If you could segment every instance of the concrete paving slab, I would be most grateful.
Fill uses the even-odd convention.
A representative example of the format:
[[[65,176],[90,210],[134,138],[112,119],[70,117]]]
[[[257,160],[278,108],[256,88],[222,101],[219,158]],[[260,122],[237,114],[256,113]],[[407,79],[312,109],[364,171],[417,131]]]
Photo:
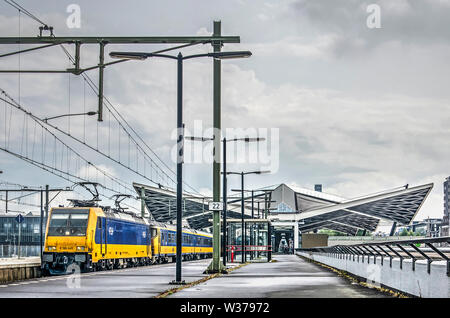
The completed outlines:
[[[16,258],[0,258],[0,268],[5,267],[10,267],[16,265],[25,265],[40,266],[41,262],[39,257],[25,257],[19,258],[21,259],[14,257]]]
[[[88,273],[82,274],[78,277],[72,275],[40,278],[6,285],[0,285],[0,298],[75,298],[79,297],[96,298],[143,298],[154,297],[167,290],[177,286],[169,285],[169,282],[175,279],[175,262],[170,264],[156,265],[118,270]],[[183,266],[182,279],[189,283],[206,277],[203,272],[211,261],[209,258],[205,260],[184,262]]]
[[[381,293],[374,289],[366,288],[353,283],[342,277],[315,264],[309,263],[295,255],[278,255],[273,257],[276,262],[266,263],[253,263],[235,270],[228,274],[182,290],[169,296],[171,298],[295,298],[364,298],[369,297],[376,298],[389,296]]]

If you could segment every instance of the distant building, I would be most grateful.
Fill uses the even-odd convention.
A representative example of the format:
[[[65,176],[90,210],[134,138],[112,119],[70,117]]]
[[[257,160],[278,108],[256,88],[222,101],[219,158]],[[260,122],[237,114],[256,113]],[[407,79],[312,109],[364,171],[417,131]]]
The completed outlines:
[[[421,232],[427,237],[440,237],[442,234],[442,228],[443,220],[438,218],[428,218],[421,221],[413,221],[410,225],[399,227],[396,232],[396,235],[400,235],[404,230],[411,231],[417,233]]]
[[[24,216],[24,220],[20,225],[16,220],[17,213],[9,213],[7,214],[0,214],[0,258],[5,257],[10,257],[13,255],[17,255],[18,251],[19,231],[19,226],[21,226],[21,236],[20,240],[21,244],[21,256],[38,256],[40,248],[40,216],[33,215],[30,213]],[[45,232],[46,220],[44,217],[43,224],[43,231]],[[43,239],[46,234],[43,233]]]
[[[450,177],[447,177],[445,181],[443,185],[444,185],[444,215],[441,230],[441,236],[450,236],[449,230],[450,226],[450,216],[449,218],[450,212]]]
[[[426,237],[439,237],[441,232],[442,223],[442,219],[434,218],[429,218],[422,221],[425,222],[426,226]]]
[[[315,184],[314,186],[314,190],[318,192],[322,192],[322,184]]]

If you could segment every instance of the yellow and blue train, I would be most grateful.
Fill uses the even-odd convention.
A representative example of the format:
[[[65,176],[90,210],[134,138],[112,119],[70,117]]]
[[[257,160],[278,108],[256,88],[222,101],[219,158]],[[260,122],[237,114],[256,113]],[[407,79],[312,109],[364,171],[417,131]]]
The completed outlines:
[[[53,275],[64,274],[77,268],[82,272],[148,265],[174,261],[176,256],[176,230],[174,226],[149,221],[134,214],[111,208],[110,207],[67,207],[53,208],[50,212],[47,223],[43,256],[42,269],[45,274]],[[212,234],[190,229],[183,229],[182,246],[182,256],[184,260],[191,260],[212,257]]]

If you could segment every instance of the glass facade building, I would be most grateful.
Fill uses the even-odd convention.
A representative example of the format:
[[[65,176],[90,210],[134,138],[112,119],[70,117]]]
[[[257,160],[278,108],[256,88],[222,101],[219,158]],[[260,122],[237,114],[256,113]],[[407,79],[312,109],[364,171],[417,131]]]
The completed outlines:
[[[10,213],[6,214],[0,215],[0,257],[10,257],[14,255],[18,255],[19,235],[19,226],[21,226],[20,235],[21,256],[39,256],[40,250],[40,216],[32,215],[24,215],[24,221],[19,224],[16,220],[16,214]],[[46,220],[44,217],[43,224],[43,241],[44,243],[45,235]]]
[[[444,187],[444,215],[443,219],[441,232],[441,236],[450,236],[450,177],[447,177],[443,185]]]

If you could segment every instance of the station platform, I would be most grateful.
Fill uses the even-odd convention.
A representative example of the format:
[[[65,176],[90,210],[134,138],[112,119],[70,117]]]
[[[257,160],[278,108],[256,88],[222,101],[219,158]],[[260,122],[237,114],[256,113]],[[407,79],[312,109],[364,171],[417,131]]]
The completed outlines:
[[[203,273],[212,259],[183,262],[183,278],[187,283],[196,282],[198,283],[184,288],[174,293],[166,295],[167,298],[322,298],[362,298],[390,297],[373,289],[365,288],[348,280],[318,265],[310,263],[295,255],[274,255],[274,261],[269,263],[251,263],[241,267],[239,263],[231,263],[226,266],[233,269],[227,274],[209,277]],[[79,297],[98,298],[149,298],[158,296],[177,286],[169,285],[175,275],[175,263],[89,273],[78,275],[70,275],[38,278],[0,285],[0,298],[75,298]],[[206,278],[210,280],[200,281]]]
[[[41,265],[40,257],[23,257],[19,258],[15,257],[16,258],[0,258],[0,286],[4,284],[11,283],[17,281],[25,280],[40,277],[41,275],[40,267]]]
[[[169,296],[171,298],[382,298],[391,296],[382,293],[375,289],[367,288],[351,282],[347,279],[339,276],[335,273],[312,263],[306,261],[296,255],[273,255],[273,262],[267,263],[252,263],[232,271],[228,274],[212,279],[200,284],[179,291]]]
[[[12,258],[0,258],[0,268],[9,267],[19,266],[24,265],[35,266],[39,266],[41,265],[41,261],[39,256],[35,257],[21,257],[20,259],[16,257]]]
[[[147,298],[154,297],[175,286],[169,284],[169,282],[175,279],[175,263],[130,268],[108,271],[103,271],[73,275],[54,276],[37,278],[3,285],[0,285],[0,298]],[[187,283],[199,280],[208,276],[202,273],[212,260],[206,258],[205,260],[186,262],[183,263],[182,279]]]

